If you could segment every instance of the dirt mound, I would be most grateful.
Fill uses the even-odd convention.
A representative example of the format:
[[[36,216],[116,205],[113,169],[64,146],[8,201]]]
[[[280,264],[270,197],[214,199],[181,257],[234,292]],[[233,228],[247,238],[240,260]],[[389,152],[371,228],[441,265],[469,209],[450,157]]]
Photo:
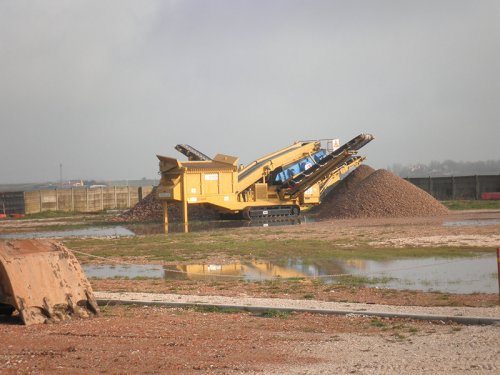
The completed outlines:
[[[129,210],[120,215],[117,219],[119,221],[159,221],[163,220],[163,207],[156,195],[156,186],[151,193]],[[188,205],[188,212],[189,220],[213,220],[218,218],[218,213],[204,206],[198,205]],[[168,215],[169,221],[182,221],[182,207],[181,203],[172,203],[168,205]]]
[[[360,167],[352,173],[335,189],[325,198],[318,211],[320,218],[341,218],[398,217],[438,216],[447,214],[448,209],[426,192],[386,170],[380,169],[371,173],[366,167],[357,174],[354,174]]]

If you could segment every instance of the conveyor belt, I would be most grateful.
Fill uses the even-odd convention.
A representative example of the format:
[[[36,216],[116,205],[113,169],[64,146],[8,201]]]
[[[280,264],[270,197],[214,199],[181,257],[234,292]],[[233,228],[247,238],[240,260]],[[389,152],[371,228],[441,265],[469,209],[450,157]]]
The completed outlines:
[[[191,146],[186,144],[179,144],[175,146],[176,150],[187,156],[190,161],[207,161],[212,160],[212,159],[198,150]]]
[[[333,173],[345,164],[352,164],[359,157],[354,155],[361,148],[371,141],[374,137],[370,134],[361,134],[345,144],[335,151],[329,154],[308,169],[298,174],[284,183],[279,190],[279,194],[284,197],[290,198],[294,198],[322,179]]]
[[[287,149],[278,154],[274,154],[270,157],[261,161],[256,163],[247,169],[241,172],[238,176],[238,181],[240,182],[255,171],[257,169],[272,160],[283,155],[291,152],[302,146],[301,144],[297,144],[296,147]]]

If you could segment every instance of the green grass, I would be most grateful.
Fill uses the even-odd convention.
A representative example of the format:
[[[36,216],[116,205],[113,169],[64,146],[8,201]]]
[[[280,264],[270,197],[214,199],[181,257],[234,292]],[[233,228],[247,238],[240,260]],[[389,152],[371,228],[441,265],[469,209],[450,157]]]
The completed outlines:
[[[371,321],[370,325],[375,327],[382,328],[388,327],[387,326],[387,324],[382,321],[378,318],[373,318]]]
[[[415,327],[409,327],[408,330],[408,332],[414,334],[418,332],[418,329]]]
[[[500,209],[500,200],[453,200],[449,201],[442,201],[441,203],[451,210],[463,210],[486,209]]]
[[[390,277],[369,277],[363,276],[348,275],[335,278],[337,283],[342,285],[355,286],[362,286],[376,284],[386,284],[397,279]]]
[[[267,318],[272,318],[287,319],[294,313],[289,311],[275,310],[271,309],[258,314],[256,315]]]
[[[225,313],[230,314],[239,313],[243,313],[243,311],[239,309],[235,308],[226,307],[222,308],[217,306],[194,306],[190,308],[190,309],[197,312],[208,313]]]
[[[42,212],[30,214],[26,214],[23,219],[42,219],[61,218],[72,218],[76,216],[82,216],[82,213],[71,212],[59,211],[44,211],[46,212]]]
[[[71,249],[103,257],[140,257],[152,261],[181,262],[187,261],[192,262],[202,261],[215,256],[222,256],[229,259],[248,260],[259,259],[273,261],[284,265],[289,258],[299,258],[306,264],[320,261],[327,262],[336,259],[386,260],[409,258],[436,257],[460,257],[475,256],[492,250],[478,249],[469,247],[399,248],[373,248],[363,244],[347,249],[333,241],[297,239],[255,239],[228,235],[215,237],[205,233],[154,235],[129,237],[93,239],[89,238],[73,238],[64,240],[65,245]]]

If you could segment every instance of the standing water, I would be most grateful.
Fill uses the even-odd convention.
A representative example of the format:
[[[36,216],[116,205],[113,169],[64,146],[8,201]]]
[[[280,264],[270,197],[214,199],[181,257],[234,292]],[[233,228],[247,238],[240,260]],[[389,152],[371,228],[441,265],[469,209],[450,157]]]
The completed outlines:
[[[108,226],[104,227],[90,227],[79,229],[69,230],[51,231],[15,233],[0,234],[0,239],[25,239],[48,238],[60,238],[83,237],[110,237],[133,236],[135,233],[122,226]]]
[[[346,275],[361,278],[362,283],[374,287],[407,290],[435,291],[450,293],[496,293],[498,287],[496,269],[496,257],[492,255],[469,258],[427,258],[381,261],[357,259],[335,259],[305,262],[300,259],[289,259],[285,265],[271,262],[239,262],[228,264],[202,264],[180,265],[87,265],[83,267],[88,277],[101,278],[122,278],[135,279],[146,278],[206,280],[224,281],[229,280],[263,281],[268,280],[281,280],[303,278],[318,278],[328,283],[343,282]]]

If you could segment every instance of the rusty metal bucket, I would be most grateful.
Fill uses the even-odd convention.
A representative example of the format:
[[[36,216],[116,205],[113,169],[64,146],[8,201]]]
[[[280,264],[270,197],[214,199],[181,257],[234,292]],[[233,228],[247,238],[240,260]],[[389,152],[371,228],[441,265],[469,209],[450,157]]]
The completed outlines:
[[[55,241],[47,240],[0,241],[0,313],[11,314],[17,310],[22,321],[27,325],[39,323],[54,322],[75,317],[87,317],[98,314],[98,307],[91,286],[75,256],[61,244]]]

